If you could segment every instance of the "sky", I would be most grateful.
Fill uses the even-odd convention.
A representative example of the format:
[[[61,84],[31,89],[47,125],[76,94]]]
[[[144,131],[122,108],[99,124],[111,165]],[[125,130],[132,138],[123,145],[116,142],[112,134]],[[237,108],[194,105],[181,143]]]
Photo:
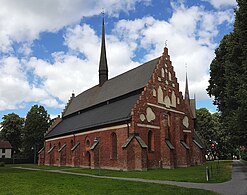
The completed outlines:
[[[104,10],[106,38],[106,46],[109,74],[109,79],[161,55],[166,44],[180,85],[180,91],[184,92],[185,86],[185,75],[187,70],[189,85],[190,97],[197,97],[197,108],[205,107],[212,112],[217,111],[206,91],[208,85],[210,65],[215,56],[214,52],[224,35],[232,32],[234,23],[234,9],[237,5],[235,0],[124,0],[72,0],[41,0],[0,0],[0,122],[5,115],[13,112],[24,118],[30,109],[35,104],[44,106],[52,118],[61,113],[72,93],[76,95],[89,88],[98,84],[98,70],[100,53],[102,14]]]

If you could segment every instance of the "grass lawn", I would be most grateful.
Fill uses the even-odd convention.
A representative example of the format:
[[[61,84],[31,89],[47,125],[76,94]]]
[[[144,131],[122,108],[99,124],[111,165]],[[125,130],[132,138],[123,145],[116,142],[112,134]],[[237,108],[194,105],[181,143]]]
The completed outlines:
[[[247,161],[242,159],[241,160],[240,162],[243,164],[247,165]]]
[[[40,171],[33,171],[16,169],[9,166],[4,167],[0,167],[0,194],[7,195],[17,194],[20,195],[47,194],[45,195],[53,194],[98,194],[140,194],[152,194],[187,195],[200,195],[215,194],[215,193],[203,190],[193,189],[189,189],[166,185],[153,184],[137,182],[125,181],[120,181],[108,179],[102,179],[79,176],[74,175],[70,175]]]
[[[139,171],[128,171],[130,172],[121,171],[105,170],[101,169],[100,171],[96,169],[88,169],[68,167],[43,166],[31,165],[18,165],[18,166],[34,168],[45,169],[61,169],[65,171],[72,172],[84,173],[96,175],[100,175],[117,177],[144,178],[143,179],[165,180],[178,181],[193,182],[202,183],[206,183],[206,175],[205,177],[206,167],[210,168],[209,169],[210,175],[209,183],[218,183],[227,181],[231,179],[232,163],[231,161],[207,161],[204,165],[185,168],[178,168],[170,170],[169,169],[165,169],[149,170],[145,172]]]
[[[185,168],[167,169],[160,169],[144,171],[127,171],[129,172],[121,171],[105,170],[101,169],[100,171],[97,169],[85,169],[81,168],[61,167],[53,167],[55,169],[63,169],[64,171],[73,172],[84,173],[96,175],[100,175],[117,177],[124,177],[137,178],[150,179],[161,180],[180,181],[190,182],[203,183],[218,183],[227,181],[231,179],[232,167],[232,161],[207,161],[204,165]],[[210,175],[209,181],[206,180],[206,167],[208,167]],[[48,169],[53,169],[51,167],[43,166],[39,168]]]
[[[209,169],[210,175],[209,183],[218,183],[227,181],[231,179],[232,165],[232,161],[211,161],[204,164],[204,165],[185,168],[178,168],[170,170],[168,169],[163,169],[149,170],[145,172],[139,171],[134,171],[126,172],[122,171],[102,170],[96,170],[77,168],[70,168],[64,171],[74,172],[85,173],[97,175],[99,174],[101,175],[119,177],[141,178],[146,179],[162,180],[181,181],[190,182],[203,183],[207,183],[205,174],[206,172],[206,167],[210,168]]]

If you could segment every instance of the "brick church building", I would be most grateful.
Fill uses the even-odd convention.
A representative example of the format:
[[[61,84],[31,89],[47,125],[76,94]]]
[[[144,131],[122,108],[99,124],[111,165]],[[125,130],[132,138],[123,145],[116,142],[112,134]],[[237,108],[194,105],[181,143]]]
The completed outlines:
[[[99,67],[99,84],[87,90],[76,96],[73,94],[60,117],[57,118],[46,133],[45,138],[44,146],[39,152],[39,165],[72,166],[76,166],[92,168],[100,168],[122,170],[144,170],[156,168],[164,168],[187,167],[193,165],[204,163],[204,149],[202,144],[195,131],[195,101],[189,98],[188,82],[186,77],[186,86],[184,98],[179,89],[179,85],[168,52],[168,48],[165,47],[162,55],[114,78],[108,79],[108,70],[105,43],[104,20],[103,18],[101,51]]]

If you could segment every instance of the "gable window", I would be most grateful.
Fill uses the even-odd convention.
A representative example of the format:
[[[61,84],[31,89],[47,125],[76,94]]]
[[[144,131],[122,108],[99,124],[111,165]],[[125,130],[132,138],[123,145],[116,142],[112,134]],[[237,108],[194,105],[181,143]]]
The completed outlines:
[[[148,132],[148,148],[149,152],[154,151],[154,136],[152,131],[150,129]]]
[[[3,153],[5,153],[5,149],[3,147],[2,152]]]
[[[111,136],[112,144],[112,159],[117,159],[117,137],[116,133],[113,132]]]

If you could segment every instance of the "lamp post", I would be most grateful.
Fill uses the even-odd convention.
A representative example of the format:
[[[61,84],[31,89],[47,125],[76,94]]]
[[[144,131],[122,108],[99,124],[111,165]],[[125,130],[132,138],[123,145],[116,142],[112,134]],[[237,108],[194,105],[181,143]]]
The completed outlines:
[[[13,165],[15,162],[14,163],[16,151],[14,149],[13,154],[13,158],[12,156],[13,160]]]
[[[33,163],[36,164],[36,144],[33,144],[35,145],[31,148],[34,152],[34,156]]]

